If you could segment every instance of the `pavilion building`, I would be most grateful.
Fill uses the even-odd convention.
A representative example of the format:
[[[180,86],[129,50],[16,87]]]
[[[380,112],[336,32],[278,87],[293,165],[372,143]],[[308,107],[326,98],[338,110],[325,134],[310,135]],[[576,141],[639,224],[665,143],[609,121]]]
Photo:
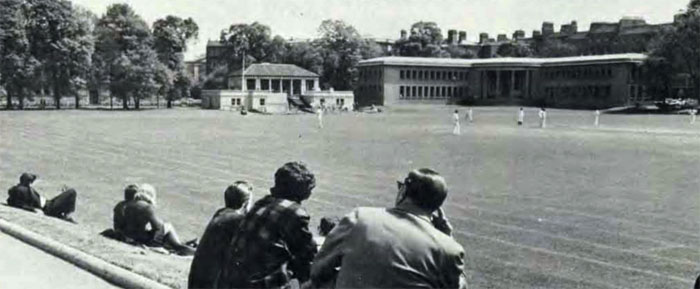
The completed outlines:
[[[284,113],[295,107],[304,107],[309,108],[317,106],[330,107],[341,109],[350,108],[354,105],[354,96],[352,91],[321,91],[319,83],[319,75],[295,65],[286,64],[259,63],[250,65],[243,70],[239,70],[230,74],[226,90],[207,90],[203,91],[202,107],[210,109],[233,110],[238,110],[243,108],[271,113]]]

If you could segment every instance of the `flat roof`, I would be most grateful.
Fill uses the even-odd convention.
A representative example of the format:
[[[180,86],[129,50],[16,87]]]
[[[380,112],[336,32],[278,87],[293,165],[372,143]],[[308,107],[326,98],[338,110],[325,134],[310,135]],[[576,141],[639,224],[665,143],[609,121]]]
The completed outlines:
[[[625,54],[617,54],[567,57],[551,58],[515,58],[511,57],[479,59],[463,59],[441,58],[413,57],[399,57],[395,56],[374,58],[360,61],[358,66],[371,66],[375,65],[396,66],[451,67],[460,68],[477,67],[492,67],[507,66],[530,67],[555,66],[572,65],[602,64],[623,63],[642,63],[647,57],[646,55],[637,53],[629,53]]]
[[[245,71],[245,76],[253,76],[276,77],[292,77],[315,78],[319,77],[319,75],[315,73],[302,68],[295,65],[290,64],[268,63],[255,63],[247,67]],[[230,74],[233,76],[239,76],[242,74],[240,69]]]

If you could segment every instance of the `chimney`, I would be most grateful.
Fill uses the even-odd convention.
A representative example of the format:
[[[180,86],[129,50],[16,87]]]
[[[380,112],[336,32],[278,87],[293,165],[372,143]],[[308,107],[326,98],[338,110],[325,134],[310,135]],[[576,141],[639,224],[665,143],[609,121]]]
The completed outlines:
[[[457,31],[453,29],[449,29],[448,32],[447,43],[451,45],[457,44],[457,39],[456,37]]]
[[[540,31],[538,30],[533,30],[532,32],[532,36],[534,39],[538,39],[542,37],[542,35]]]
[[[541,32],[542,36],[546,37],[550,36],[554,34],[554,26],[552,22],[543,22]]]
[[[497,37],[497,42],[507,42],[508,40],[508,39],[506,34],[498,34]]]
[[[571,21],[571,29],[572,33],[576,33],[578,32],[577,21]]]
[[[525,32],[522,30],[516,30],[513,34],[513,40],[519,40],[525,38]]]
[[[465,43],[467,38],[467,32],[465,31],[459,31],[459,33],[458,44]]]
[[[479,36],[479,43],[482,44],[486,43],[488,41],[489,37],[488,33],[480,33]]]
[[[400,39],[403,40],[407,39],[407,31],[403,29],[400,32]]]

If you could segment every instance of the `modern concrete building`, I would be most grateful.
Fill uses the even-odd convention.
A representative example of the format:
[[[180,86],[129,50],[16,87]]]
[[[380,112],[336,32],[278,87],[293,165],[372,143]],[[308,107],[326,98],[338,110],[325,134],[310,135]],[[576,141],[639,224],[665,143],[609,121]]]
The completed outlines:
[[[414,103],[434,103],[438,104],[464,102],[488,104],[521,104],[542,105],[558,107],[607,107],[633,104],[647,99],[644,88],[640,83],[641,65],[646,58],[644,54],[614,54],[609,55],[550,58],[513,58],[467,59],[424,58],[412,57],[383,57],[361,61],[359,65],[359,80],[355,92],[355,99],[359,106],[376,105],[388,105]]]

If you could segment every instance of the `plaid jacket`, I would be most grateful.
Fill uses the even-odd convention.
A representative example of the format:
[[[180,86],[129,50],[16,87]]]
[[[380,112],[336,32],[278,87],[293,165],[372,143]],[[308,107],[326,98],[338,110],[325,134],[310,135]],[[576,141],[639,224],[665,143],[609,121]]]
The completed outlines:
[[[314,257],[317,251],[317,246],[309,229],[309,223],[310,217],[299,203],[267,195],[256,203],[240,225],[238,233],[232,240],[227,253],[225,265],[218,283],[218,288],[273,288],[288,287],[291,279],[296,278],[301,283],[309,279],[310,269]]]

